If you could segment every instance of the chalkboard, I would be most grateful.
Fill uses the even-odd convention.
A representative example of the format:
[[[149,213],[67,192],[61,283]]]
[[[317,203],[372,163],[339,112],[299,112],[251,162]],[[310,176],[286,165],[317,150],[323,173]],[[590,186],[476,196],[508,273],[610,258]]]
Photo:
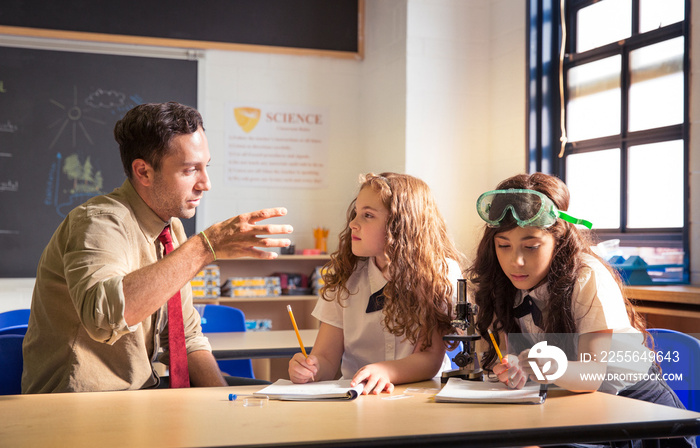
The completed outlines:
[[[206,48],[212,45],[196,45],[197,42],[242,44],[359,53],[359,25],[362,0],[199,0],[195,2],[156,0],[131,0],[107,1],[83,0],[60,1],[50,0],[3,0],[0,10],[0,25],[36,29],[184,40],[192,44],[178,42],[177,46],[197,46]]]
[[[69,211],[92,196],[110,192],[123,183],[125,177],[113,131],[115,123],[133,106],[146,102],[176,101],[197,107],[197,61],[0,47],[0,277],[34,277],[41,253],[55,230]],[[188,234],[194,233],[194,219],[184,221]]]

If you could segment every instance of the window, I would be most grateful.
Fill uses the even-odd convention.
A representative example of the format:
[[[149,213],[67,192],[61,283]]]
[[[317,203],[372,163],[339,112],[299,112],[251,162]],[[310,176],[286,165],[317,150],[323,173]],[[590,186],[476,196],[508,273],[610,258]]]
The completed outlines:
[[[570,210],[573,215],[590,220],[600,240],[619,240],[622,247],[652,248],[648,256],[652,264],[666,264],[663,255],[673,253],[673,262],[678,262],[678,253],[688,253],[689,67],[690,0],[529,0],[529,121],[528,126],[529,170],[555,174],[566,182],[571,192]],[[687,280],[687,262],[684,275]]]

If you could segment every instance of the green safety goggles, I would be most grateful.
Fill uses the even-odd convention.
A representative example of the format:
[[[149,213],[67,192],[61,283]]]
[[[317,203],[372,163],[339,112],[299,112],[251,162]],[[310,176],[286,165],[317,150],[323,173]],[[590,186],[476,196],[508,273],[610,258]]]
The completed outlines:
[[[568,214],[557,209],[552,200],[542,193],[534,190],[524,189],[509,189],[488,191],[480,196],[477,201],[477,210],[480,217],[492,227],[498,227],[509,210],[520,227],[538,227],[547,228],[554,224],[558,218],[574,224],[579,224],[591,229],[593,224],[589,221],[575,218]]]

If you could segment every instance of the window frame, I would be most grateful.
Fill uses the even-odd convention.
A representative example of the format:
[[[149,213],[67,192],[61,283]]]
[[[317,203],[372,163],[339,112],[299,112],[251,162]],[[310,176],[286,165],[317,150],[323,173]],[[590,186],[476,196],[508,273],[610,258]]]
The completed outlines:
[[[619,239],[622,246],[655,247],[675,247],[684,249],[686,261],[689,259],[689,224],[690,202],[689,158],[690,148],[690,29],[691,23],[690,6],[691,0],[685,0],[685,20],[639,35],[639,0],[632,0],[632,32],[629,38],[576,54],[576,15],[579,10],[599,0],[565,0],[566,28],[565,57],[563,63],[564,105],[567,100],[567,75],[569,68],[615,55],[620,55],[622,59],[620,86],[621,90],[620,134],[576,142],[566,142],[564,157],[559,158],[561,130],[561,100],[559,80],[559,55],[562,32],[560,1],[552,0],[528,0],[527,32],[528,96],[528,122],[527,126],[528,168],[530,172],[541,171],[566,179],[566,159],[568,155],[619,147],[621,153],[620,200],[620,229],[596,229],[596,235],[600,240]],[[631,229],[627,227],[627,155],[630,146],[670,140],[682,140],[684,149],[684,193],[683,228]],[[676,37],[684,37],[684,123],[655,129],[629,132],[627,128],[628,96],[630,82],[629,55],[630,51]]]

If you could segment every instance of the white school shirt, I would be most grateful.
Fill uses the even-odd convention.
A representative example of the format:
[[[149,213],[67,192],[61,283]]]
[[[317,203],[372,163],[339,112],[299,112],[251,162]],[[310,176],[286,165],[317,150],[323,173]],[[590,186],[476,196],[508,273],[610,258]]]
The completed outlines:
[[[382,289],[387,282],[381,272],[372,259],[358,262],[356,269],[348,280],[347,287],[350,294],[347,300],[343,300],[343,307],[338,303],[333,292],[329,295],[334,299],[329,301],[319,298],[312,315],[323,322],[343,330],[344,340],[344,348],[341,364],[342,378],[351,379],[360,368],[372,363],[402,359],[413,353],[415,345],[401,337],[394,336],[383,327],[384,314],[381,310],[370,313],[366,313],[370,295]],[[457,291],[457,279],[461,278],[461,269],[456,261],[448,259],[449,277],[453,287],[453,294],[450,305],[454,307]],[[444,370],[452,368],[447,354],[437,376]]]
[[[644,339],[642,333],[631,325],[620,288],[611,274],[599,259],[587,254],[582,254],[583,265],[572,295],[572,313],[576,327],[577,335],[610,329],[614,331],[612,341],[607,357],[610,361],[607,368],[608,379],[601,387],[601,391],[615,393],[639,381],[639,374],[646,374],[652,363],[647,361],[652,358],[642,353],[648,350],[642,346]],[[519,290],[515,303],[515,308],[522,303],[525,296],[529,295],[542,313],[542,320],[546,320],[548,309],[547,282],[531,291]],[[541,329],[534,324],[531,313],[518,319],[522,332],[532,334],[532,342],[537,342],[545,338]],[[643,358],[637,362],[626,362],[623,356],[632,351],[636,352],[636,358]]]

